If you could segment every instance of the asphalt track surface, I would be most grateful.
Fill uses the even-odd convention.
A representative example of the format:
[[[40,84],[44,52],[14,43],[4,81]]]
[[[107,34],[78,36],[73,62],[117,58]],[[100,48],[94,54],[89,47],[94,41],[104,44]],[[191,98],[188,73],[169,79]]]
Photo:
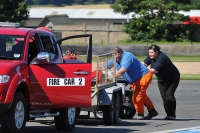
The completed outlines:
[[[181,80],[178,88],[175,94],[177,101],[177,119],[173,121],[169,120],[162,120],[166,115],[163,107],[162,100],[160,96],[156,81],[153,81],[148,89],[147,93],[152,100],[156,109],[159,113],[159,115],[151,120],[136,120],[137,114],[133,119],[129,120],[120,120],[119,123],[112,126],[105,126],[101,120],[89,119],[84,119],[78,120],[75,129],[71,132],[76,133],[132,133],[200,133],[200,81],[185,81]],[[40,119],[37,118],[35,122],[28,122],[26,125],[25,133],[58,133],[52,121],[51,122],[52,118]],[[147,114],[147,111],[144,112]]]

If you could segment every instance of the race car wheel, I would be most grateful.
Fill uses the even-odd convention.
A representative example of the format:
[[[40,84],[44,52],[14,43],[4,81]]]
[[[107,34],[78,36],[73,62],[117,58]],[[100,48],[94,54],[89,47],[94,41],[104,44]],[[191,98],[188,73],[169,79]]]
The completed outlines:
[[[132,101],[132,98],[133,92],[129,90],[130,91],[126,91],[126,95],[124,100],[123,101],[123,114],[124,112],[123,118],[126,119],[132,119],[136,113],[136,111]]]
[[[114,124],[117,124],[119,121],[120,105],[120,97],[118,93],[115,95],[115,100],[114,104],[115,102],[114,107]]]
[[[59,111],[60,115],[58,116],[56,116],[54,117],[56,129],[59,131],[64,131],[62,132],[67,131],[65,132],[72,131],[74,128],[76,123],[77,115],[76,108],[72,107],[70,108],[64,108]]]
[[[112,125],[114,122],[114,105],[115,103],[114,96],[112,97],[112,101],[111,105],[107,105],[103,106],[103,121],[105,125]]]
[[[132,119],[134,116],[136,112],[135,108],[130,108],[132,109],[124,109],[124,118],[127,119]]]
[[[26,100],[23,94],[21,93],[17,93],[15,96],[11,107],[10,110],[1,116],[1,131],[2,133],[6,132],[4,133],[10,132],[19,133],[23,132],[23,131],[25,127],[27,115],[27,107]]]

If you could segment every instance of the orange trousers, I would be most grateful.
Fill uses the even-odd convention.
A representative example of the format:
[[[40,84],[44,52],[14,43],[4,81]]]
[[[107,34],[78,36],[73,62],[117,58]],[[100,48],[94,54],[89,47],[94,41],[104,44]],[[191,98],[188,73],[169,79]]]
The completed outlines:
[[[154,109],[154,106],[152,102],[148,96],[147,97],[146,91],[148,87],[151,82],[153,73],[154,72],[150,71],[140,79],[134,83],[133,83],[130,85],[133,92],[132,99],[132,100],[134,104],[134,106],[138,114],[144,114],[144,106],[146,106],[148,111],[152,111],[150,110]]]

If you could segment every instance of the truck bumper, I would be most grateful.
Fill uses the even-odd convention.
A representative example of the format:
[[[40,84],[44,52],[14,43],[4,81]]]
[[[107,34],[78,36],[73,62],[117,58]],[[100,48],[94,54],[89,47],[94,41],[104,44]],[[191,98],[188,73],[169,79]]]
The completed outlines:
[[[8,104],[4,104],[0,103],[0,114],[8,111],[11,105],[10,103]]]

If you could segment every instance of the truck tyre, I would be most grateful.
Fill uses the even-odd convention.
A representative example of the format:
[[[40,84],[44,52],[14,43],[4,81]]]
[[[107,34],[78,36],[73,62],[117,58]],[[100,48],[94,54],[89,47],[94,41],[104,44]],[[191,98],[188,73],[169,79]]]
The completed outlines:
[[[112,125],[114,122],[114,106],[115,102],[114,104],[115,99],[114,101],[114,96],[112,96],[112,101],[111,105],[107,105],[103,106],[103,121],[105,125]]]
[[[72,131],[74,128],[76,123],[77,115],[76,108],[72,107],[70,108],[64,108],[59,111],[60,115],[58,116],[56,116],[54,117],[56,129],[59,131],[66,132]]]
[[[1,133],[5,133],[9,132],[14,133],[22,133],[24,130],[26,122],[27,114],[27,107],[26,100],[23,94],[21,93],[17,93],[14,98],[13,102],[9,111],[3,114],[1,120]]]
[[[120,97],[118,93],[115,95],[115,100],[114,104],[115,102],[114,107],[114,124],[117,124],[119,121],[120,105]]]

